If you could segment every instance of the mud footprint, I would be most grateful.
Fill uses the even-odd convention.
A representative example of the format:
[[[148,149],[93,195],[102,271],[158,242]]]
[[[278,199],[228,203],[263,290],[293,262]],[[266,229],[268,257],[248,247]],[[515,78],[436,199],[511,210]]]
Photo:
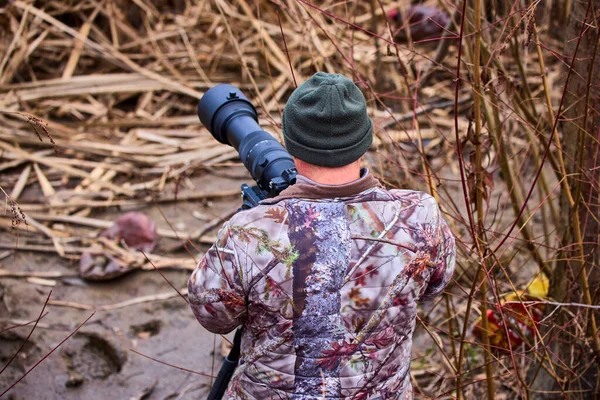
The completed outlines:
[[[98,333],[92,332],[82,332],[75,335],[68,348],[62,351],[62,356],[69,372],[69,379],[66,386],[77,386],[87,379],[101,380],[105,379],[111,375],[120,372],[126,361],[126,354],[118,349],[118,348],[104,337]]]

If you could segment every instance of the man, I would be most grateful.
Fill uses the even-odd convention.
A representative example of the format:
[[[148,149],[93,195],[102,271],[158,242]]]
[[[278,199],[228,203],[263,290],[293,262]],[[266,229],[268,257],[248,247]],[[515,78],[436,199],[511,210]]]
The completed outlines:
[[[294,91],[283,111],[283,134],[287,149],[294,158],[299,175],[296,184],[283,191],[278,197],[262,201],[258,207],[238,213],[221,228],[217,240],[189,279],[189,298],[196,317],[205,328],[214,333],[227,333],[243,325],[242,351],[240,362],[229,385],[225,399],[412,399],[409,368],[417,302],[438,295],[450,280],[454,267],[455,248],[454,239],[442,217],[434,199],[425,193],[407,190],[387,190],[365,169],[360,169],[360,159],[372,142],[372,123],[367,114],[365,99],[359,89],[345,76],[318,72]]]

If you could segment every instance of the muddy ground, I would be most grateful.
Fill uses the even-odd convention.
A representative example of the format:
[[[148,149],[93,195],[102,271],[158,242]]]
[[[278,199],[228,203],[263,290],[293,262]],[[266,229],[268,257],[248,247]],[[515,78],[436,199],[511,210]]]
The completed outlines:
[[[44,361],[6,395],[10,399],[188,399],[205,398],[210,382],[208,378],[161,364],[136,354],[132,350],[180,367],[207,374],[216,373],[222,360],[218,349],[221,339],[203,329],[195,319],[189,307],[181,297],[176,296],[169,299],[147,302],[113,310],[99,311],[74,335]],[[61,258],[54,254],[22,251],[7,253],[0,250],[4,257],[0,262],[0,268],[12,271],[53,271],[71,275],[60,279],[52,279],[42,285],[22,279],[0,278],[0,365],[4,366],[15,353],[31,330],[33,324],[9,330],[4,329],[37,318],[50,291],[52,300],[63,300],[97,307],[102,305],[115,304],[129,299],[174,291],[157,271],[136,271],[107,282],[87,282],[77,276],[78,262]],[[19,355],[0,376],[0,393],[16,380],[91,315],[93,311],[48,305],[44,316]],[[218,200],[174,203],[160,206],[161,210],[152,204],[136,209],[149,215],[160,228],[170,228],[160,211],[177,230],[192,231],[202,228],[206,221],[238,207],[238,196]],[[200,191],[236,189],[245,180],[198,172],[192,182]],[[179,243],[175,240],[162,238],[153,253],[173,257],[191,257],[184,251],[171,251]],[[185,288],[190,270],[163,270],[164,276],[178,288]],[[128,210],[110,209],[93,217],[111,221]],[[20,231],[19,244],[39,242],[25,231]],[[38,194],[35,187],[24,194],[22,202],[28,202]],[[16,237],[3,234],[0,244],[16,243]],[[88,231],[89,235],[100,234],[102,229]],[[217,355],[213,357],[213,347],[217,345]],[[191,190],[182,188],[182,195]],[[207,247],[199,245],[201,251]]]

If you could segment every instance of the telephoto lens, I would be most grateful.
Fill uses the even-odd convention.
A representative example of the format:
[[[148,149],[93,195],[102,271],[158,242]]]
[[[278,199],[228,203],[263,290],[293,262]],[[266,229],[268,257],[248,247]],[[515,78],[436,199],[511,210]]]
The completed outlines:
[[[201,99],[198,105],[198,115],[201,122],[219,142],[232,146],[238,151],[241,160],[261,190],[265,191],[268,197],[276,196],[279,192],[295,182],[296,170],[292,157],[274,137],[260,128],[256,111],[253,105],[238,88],[230,84],[220,84],[208,90]]]

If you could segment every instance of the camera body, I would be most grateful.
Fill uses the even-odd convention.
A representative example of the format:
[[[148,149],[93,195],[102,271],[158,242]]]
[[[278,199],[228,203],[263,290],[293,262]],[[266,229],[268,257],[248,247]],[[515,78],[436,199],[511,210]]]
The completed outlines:
[[[260,200],[275,196],[290,185],[294,184],[297,173],[292,157],[274,137],[260,128],[256,111],[253,105],[237,87],[229,84],[220,84],[208,90],[201,99],[198,105],[198,115],[201,122],[219,142],[232,146],[237,150],[244,165],[256,182],[257,186],[242,185],[243,210],[257,206]]]

